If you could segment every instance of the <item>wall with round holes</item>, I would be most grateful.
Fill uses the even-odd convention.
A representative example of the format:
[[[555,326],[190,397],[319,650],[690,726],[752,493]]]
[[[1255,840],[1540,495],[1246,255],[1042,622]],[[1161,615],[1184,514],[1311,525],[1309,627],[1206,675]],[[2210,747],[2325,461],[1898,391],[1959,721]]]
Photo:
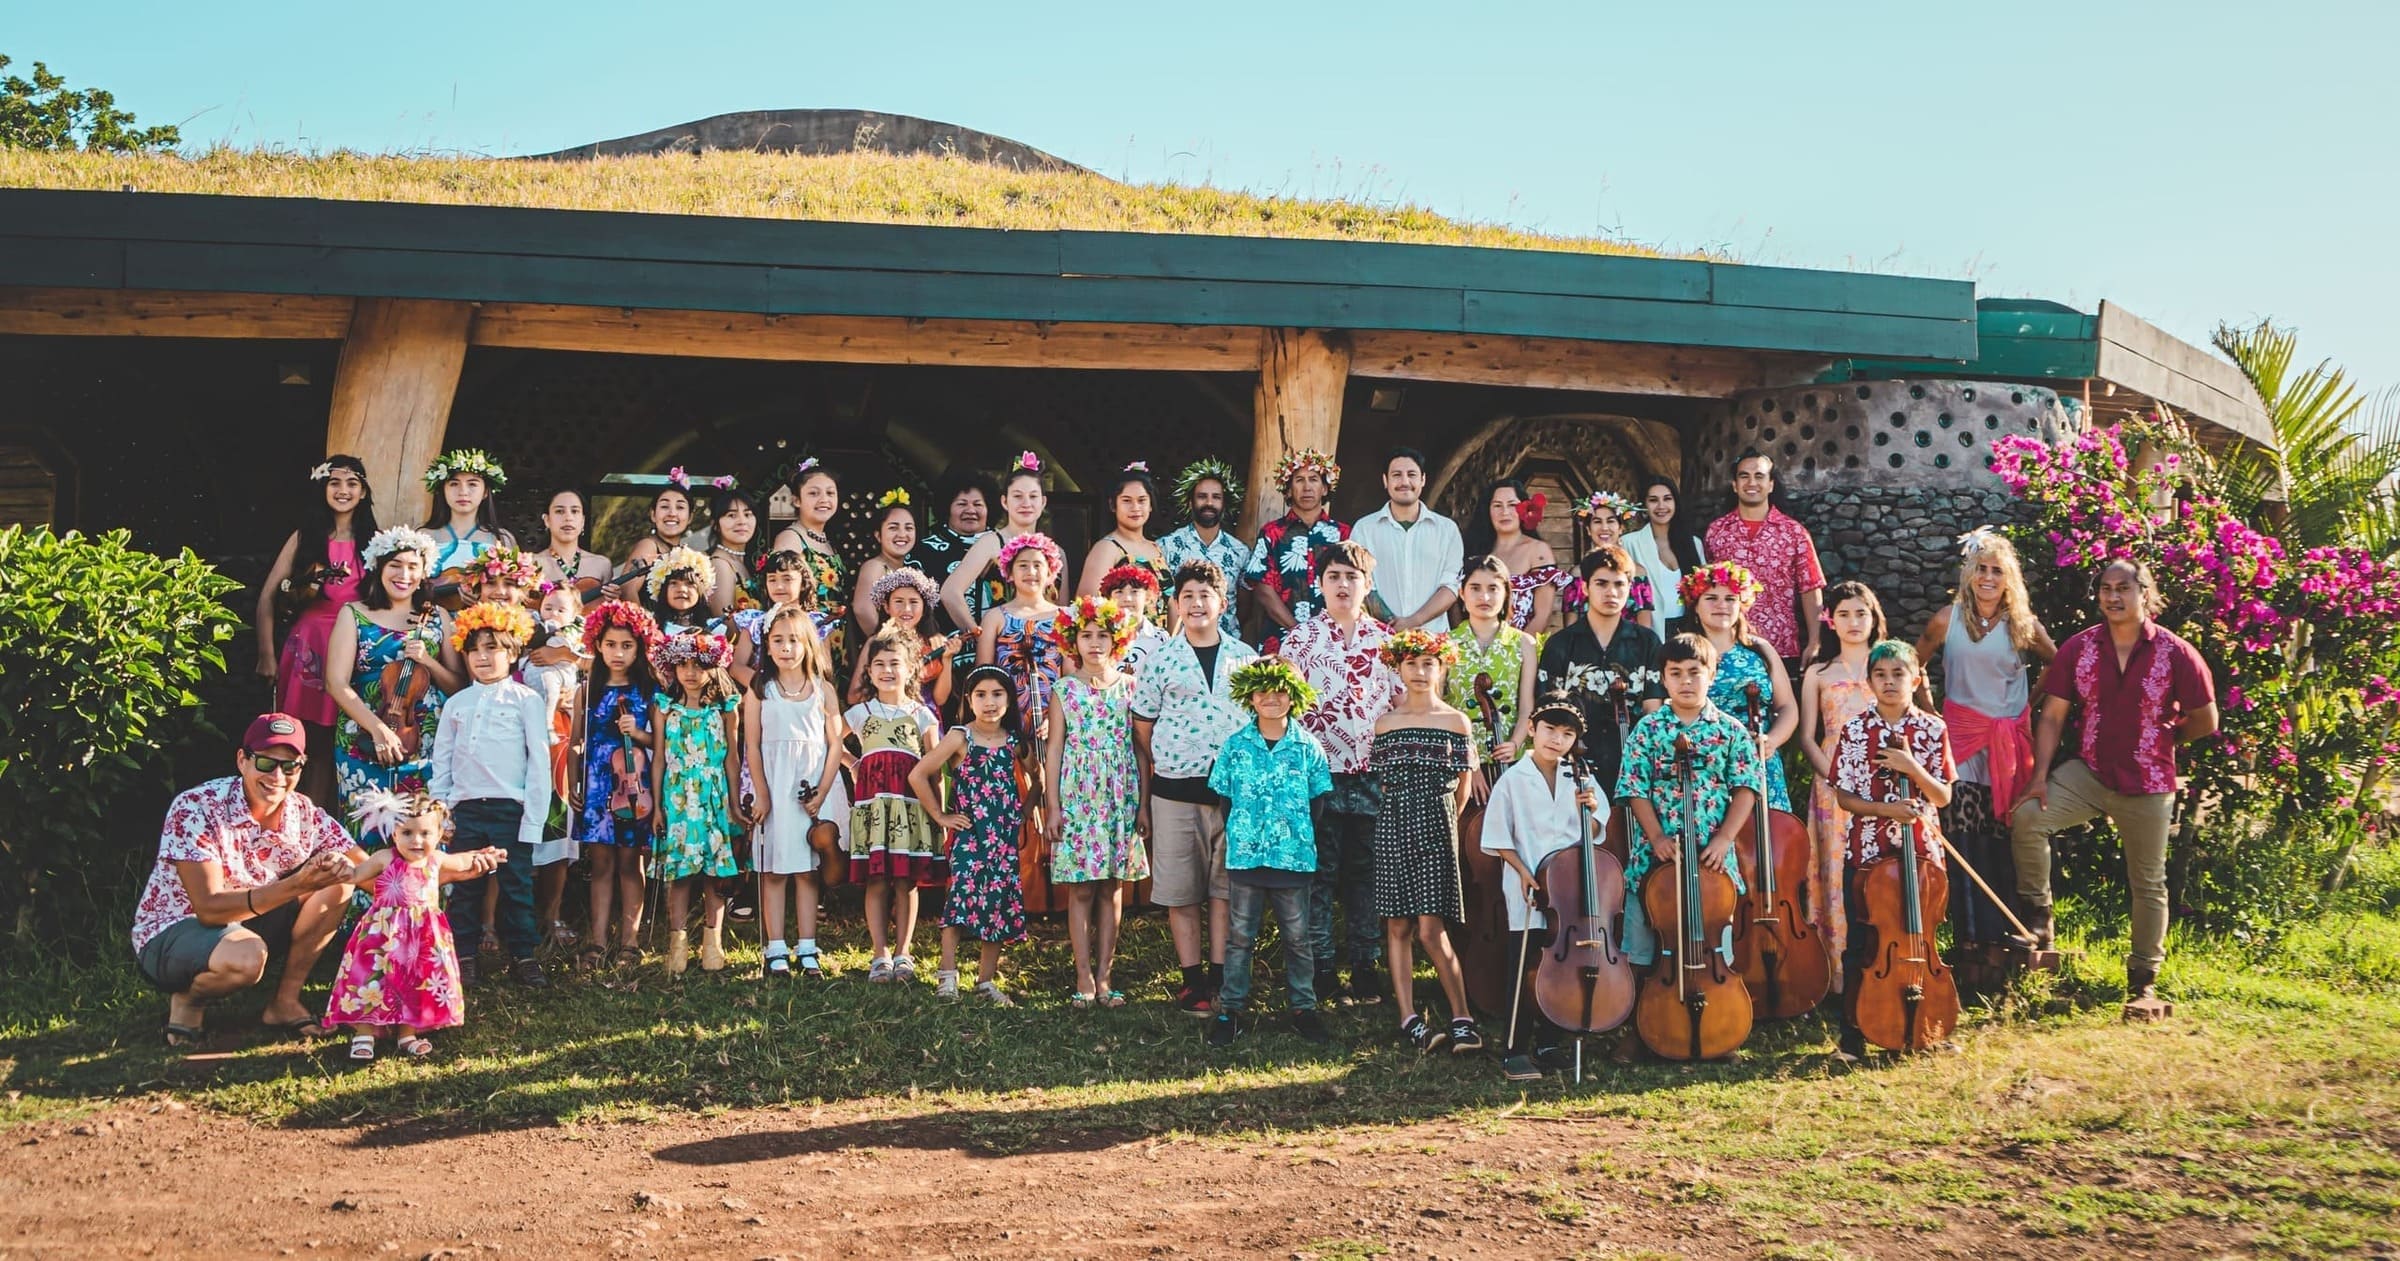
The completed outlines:
[[[1997,484],[1990,471],[1993,440],[2011,434],[2053,440],[2072,429],[2069,414],[2056,392],[2042,387],[2002,383],[1920,379],[1852,382],[1747,392],[1709,410],[1694,435],[1690,476],[1702,485],[1726,485],[1739,453],[1754,448],[1775,458],[1779,483],[1790,492],[1842,486],[1981,486]]]

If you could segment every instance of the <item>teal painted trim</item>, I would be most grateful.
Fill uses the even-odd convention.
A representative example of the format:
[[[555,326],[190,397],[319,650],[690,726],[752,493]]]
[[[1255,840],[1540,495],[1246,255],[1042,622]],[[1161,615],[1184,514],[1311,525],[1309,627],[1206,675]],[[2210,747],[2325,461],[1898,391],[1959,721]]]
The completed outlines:
[[[2003,380],[2066,381],[2095,377],[2098,366],[2098,318],[2054,303],[2017,299],[1986,299],[1977,302],[1978,354],[1965,364],[1932,361],[1932,357],[1857,358],[1837,365],[1819,378],[1829,382],[1926,376]]]
[[[1978,349],[1971,286],[1963,282],[1543,251],[1190,235],[999,230],[323,200],[0,189],[0,284],[444,299],[763,313],[1372,329],[1642,342],[1894,359],[1968,360]]]

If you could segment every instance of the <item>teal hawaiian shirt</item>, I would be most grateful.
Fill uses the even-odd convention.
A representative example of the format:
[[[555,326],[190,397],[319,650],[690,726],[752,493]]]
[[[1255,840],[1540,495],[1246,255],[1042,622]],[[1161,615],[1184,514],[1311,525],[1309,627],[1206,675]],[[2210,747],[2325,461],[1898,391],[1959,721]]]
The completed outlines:
[[[1252,720],[1228,739],[1209,774],[1210,790],[1230,801],[1225,823],[1227,870],[1271,869],[1300,872],[1315,872],[1318,860],[1310,806],[1315,799],[1333,791],[1329,764],[1319,741],[1296,722],[1287,723],[1285,734],[1270,747]]]

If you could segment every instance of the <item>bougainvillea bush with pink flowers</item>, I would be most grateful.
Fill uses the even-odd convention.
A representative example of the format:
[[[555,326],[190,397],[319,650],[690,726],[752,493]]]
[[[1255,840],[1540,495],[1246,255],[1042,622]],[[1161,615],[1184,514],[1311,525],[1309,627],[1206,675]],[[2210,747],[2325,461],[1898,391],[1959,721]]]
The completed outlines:
[[[2178,910],[2228,928],[2269,925],[2316,908],[2323,892],[2339,886],[2360,845],[2376,843],[2386,778],[2400,742],[2400,566],[2355,547],[2324,547],[2291,556],[2273,533],[2239,517],[2226,503],[2221,469],[2173,417],[2157,416],[2084,432],[2055,446],[2024,437],[1996,442],[1995,471],[2034,512],[2016,535],[2041,614],[2058,638],[2097,620],[2090,586],[2104,562],[2127,556],[2150,564],[2166,606],[2157,619],[2198,648],[2214,670],[2220,701],[2221,732],[2184,751],[2189,784],[2170,860]]]

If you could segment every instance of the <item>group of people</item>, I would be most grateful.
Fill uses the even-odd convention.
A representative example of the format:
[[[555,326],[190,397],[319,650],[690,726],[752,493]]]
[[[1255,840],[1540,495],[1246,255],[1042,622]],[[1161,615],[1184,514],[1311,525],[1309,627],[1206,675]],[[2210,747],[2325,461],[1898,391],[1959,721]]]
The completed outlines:
[[[1041,461],[1023,454],[995,489],[966,477],[940,488],[928,523],[905,489],[880,494],[869,518],[876,554],[854,567],[827,534],[842,505],[834,472],[807,460],[788,478],[797,517],[765,545],[765,496],[673,472],[650,506],[650,531],[619,561],[583,548],[589,505],[569,489],[542,506],[543,547],[521,551],[494,508],[506,473],[482,451],[448,452],[424,474],[439,503],[425,526],[379,528],[361,462],[336,455],[312,472],[320,492],[259,596],[260,661],[279,703],[245,732],[234,774],[177,797],[132,932],[140,970],[167,995],[170,1045],[198,1038],[205,1003],[262,980],[271,954],[288,956],[265,1023],[309,1028],[300,985],[357,907],[323,1025],[349,1029],[354,1059],[373,1059],[382,1030],[409,1056],[461,1017],[490,935],[515,983],[546,988],[545,939],[587,971],[640,967],[651,894],[663,888],[666,972],[723,970],[729,906],[755,914],[766,978],[821,977],[820,895],[839,882],[863,886],[870,983],[914,983],[920,896],[940,894],[939,994],[962,995],[961,946],[979,946],[974,996],[1012,1006],[999,964],[1035,912],[1064,912],[1074,950],[1073,1007],[1123,1006],[1115,947],[1128,903],[1164,906],[1179,962],[1171,1000],[1226,1046],[1250,1027],[1253,952],[1270,911],[1279,924],[1292,1030],[1323,1040],[1323,1006],[1391,1002],[1398,1033],[1422,1049],[1484,1047],[1450,935],[1466,918],[1458,824],[1481,811],[1481,849],[1502,861],[1508,931],[1543,932],[1542,861],[1621,815],[1628,894],[1695,833],[1701,862],[1744,880],[1738,845],[1756,810],[1794,811],[1793,777],[1807,775],[1808,918],[1855,970],[1874,932],[1844,905],[1856,873],[1913,844],[1925,862],[1956,852],[2013,906],[1956,881],[1951,921],[1957,943],[2048,946],[2050,834],[2105,814],[2123,836],[2135,909],[2128,989],[2150,996],[2165,944],[2164,860],[2179,743],[2214,730],[2213,686],[2197,653],[2154,622],[2156,588],[2138,563],[2111,564],[2098,582],[2099,624],[2056,645],[2030,609],[2015,550],[1990,529],[1965,534],[1957,592],[1912,643],[1893,637],[1872,589],[1826,579],[1807,530],[1775,506],[1772,461],[1753,452],[1736,462],[1733,511],[1695,531],[1667,477],[1575,504],[1577,556],[1565,566],[1536,533],[1545,504],[1514,478],[1494,483],[1464,529],[1426,504],[1426,457],[1403,447],[1384,460],[1385,506],[1351,525],[1328,511],[1342,471],[1324,452],[1294,451],[1272,473],[1287,509],[1246,543],[1228,529],[1244,490],[1222,461],[1196,461],[1173,482],[1179,527],[1152,537],[1159,482],[1138,462],[1107,488],[1107,528],[1076,569],[1041,527],[1048,503]],[[1631,895],[1618,933],[1637,965],[1672,955]],[[589,874],[583,927],[565,923],[569,871]],[[1417,952],[1439,982],[1440,1014],[1418,1009]],[[2081,718],[2074,758],[2051,768],[2072,714]],[[1537,1018],[1519,1043],[1553,1043]]]

